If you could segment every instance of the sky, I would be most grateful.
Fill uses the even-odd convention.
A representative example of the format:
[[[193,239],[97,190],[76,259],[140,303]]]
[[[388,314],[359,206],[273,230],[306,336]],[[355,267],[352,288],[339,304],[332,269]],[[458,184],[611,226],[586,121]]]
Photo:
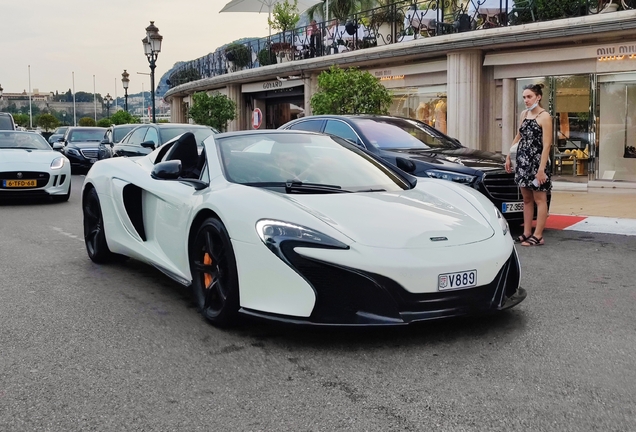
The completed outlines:
[[[120,77],[125,68],[130,75],[129,95],[136,93],[150,90],[150,76],[136,73],[150,73],[148,61],[144,54],[142,40],[145,36],[145,29],[153,20],[163,38],[162,48],[156,63],[155,82],[178,61],[192,60],[214,51],[217,47],[243,37],[264,37],[268,35],[267,13],[218,13],[229,0],[109,0],[105,1],[85,0],[2,0],[0,10],[0,85],[5,93],[15,93],[29,90],[29,64],[31,90],[45,93],[72,89],[74,76],[75,91],[94,92],[122,97],[124,92]]]

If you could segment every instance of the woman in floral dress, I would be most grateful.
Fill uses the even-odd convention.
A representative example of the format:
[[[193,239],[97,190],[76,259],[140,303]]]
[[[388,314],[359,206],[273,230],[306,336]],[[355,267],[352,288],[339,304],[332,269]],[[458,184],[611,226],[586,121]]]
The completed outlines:
[[[516,240],[524,246],[536,246],[544,244],[543,233],[548,213],[547,202],[547,194],[552,188],[550,179],[551,169],[549,155],[552,142],[552,118],[541,106],[543,84],[532,84],[524,87],[523,99],[527,109],[521,114],[519,130],[512,144],[518,144],[515,165],[515,181],[520,187],[524,203],[524,232]],[[531,228],[536,204],[537,210],[537,220],[534,234]],[[509,154],[506,160],[506,171],[512,172]]]

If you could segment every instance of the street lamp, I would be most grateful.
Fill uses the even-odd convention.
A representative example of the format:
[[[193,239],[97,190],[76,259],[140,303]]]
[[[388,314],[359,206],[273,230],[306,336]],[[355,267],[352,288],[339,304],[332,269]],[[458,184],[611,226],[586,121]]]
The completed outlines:
[[[127,98],[128,98],[127,90],[128,90],[130,78],[129,80],[129,74],[128,74],[125,69],[122,75],[122,82],[125,93],[125,111],[128,112]]]
[[[152,122],[156,124],[155,105],[155,88],[154,73],[156,65],[156,60],[161,50],[161,44],[163,37],[158,32],[158,28],[154,25],[154,21],[150,21],[150,25],[146,29],[146,37],[142,39],[145,54],[149,62],[151,73],[151,88],[152,110]]]
[[[111,117],[109,115],[109,113],[110,105],[113,100],[113,99],[108,92],[104,99],[103,99],[106,104],[107,112],[107,118]]]

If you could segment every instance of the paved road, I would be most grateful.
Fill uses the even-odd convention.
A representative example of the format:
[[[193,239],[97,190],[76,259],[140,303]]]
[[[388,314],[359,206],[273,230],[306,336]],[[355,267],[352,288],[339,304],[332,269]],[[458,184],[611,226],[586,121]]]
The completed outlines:
[[[636,238],[552,230],[546,236],[548,246],[519,249],[529,298],[514,310],[493,317],[451,320],[389,330],[359,331],[311,331],[249,322],[235,330],[219,330],[201,320],[182,289],[157,271],[136,261],[101,267],[90,262],[84,249],[79,193],[83,177],[73,175],[73,194],[69,203],[0,205],[0,430],[137,430],[328,431],[332,430],[435,431],[621,431],[634,430],[636,421],[636,294],[634,279]]]

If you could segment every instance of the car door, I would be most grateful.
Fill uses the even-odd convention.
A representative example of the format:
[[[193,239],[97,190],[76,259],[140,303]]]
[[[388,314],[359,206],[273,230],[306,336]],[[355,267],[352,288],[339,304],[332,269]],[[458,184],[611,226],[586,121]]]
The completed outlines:
[[[114,146],[113,150],[116,156],[128,156],[126,157],[142,156],[146,154],[141,150],[145,150],[140,145],[147,132],[148,127],[142,126],[132,131],[126,140],[122,140],[122,142]]]

